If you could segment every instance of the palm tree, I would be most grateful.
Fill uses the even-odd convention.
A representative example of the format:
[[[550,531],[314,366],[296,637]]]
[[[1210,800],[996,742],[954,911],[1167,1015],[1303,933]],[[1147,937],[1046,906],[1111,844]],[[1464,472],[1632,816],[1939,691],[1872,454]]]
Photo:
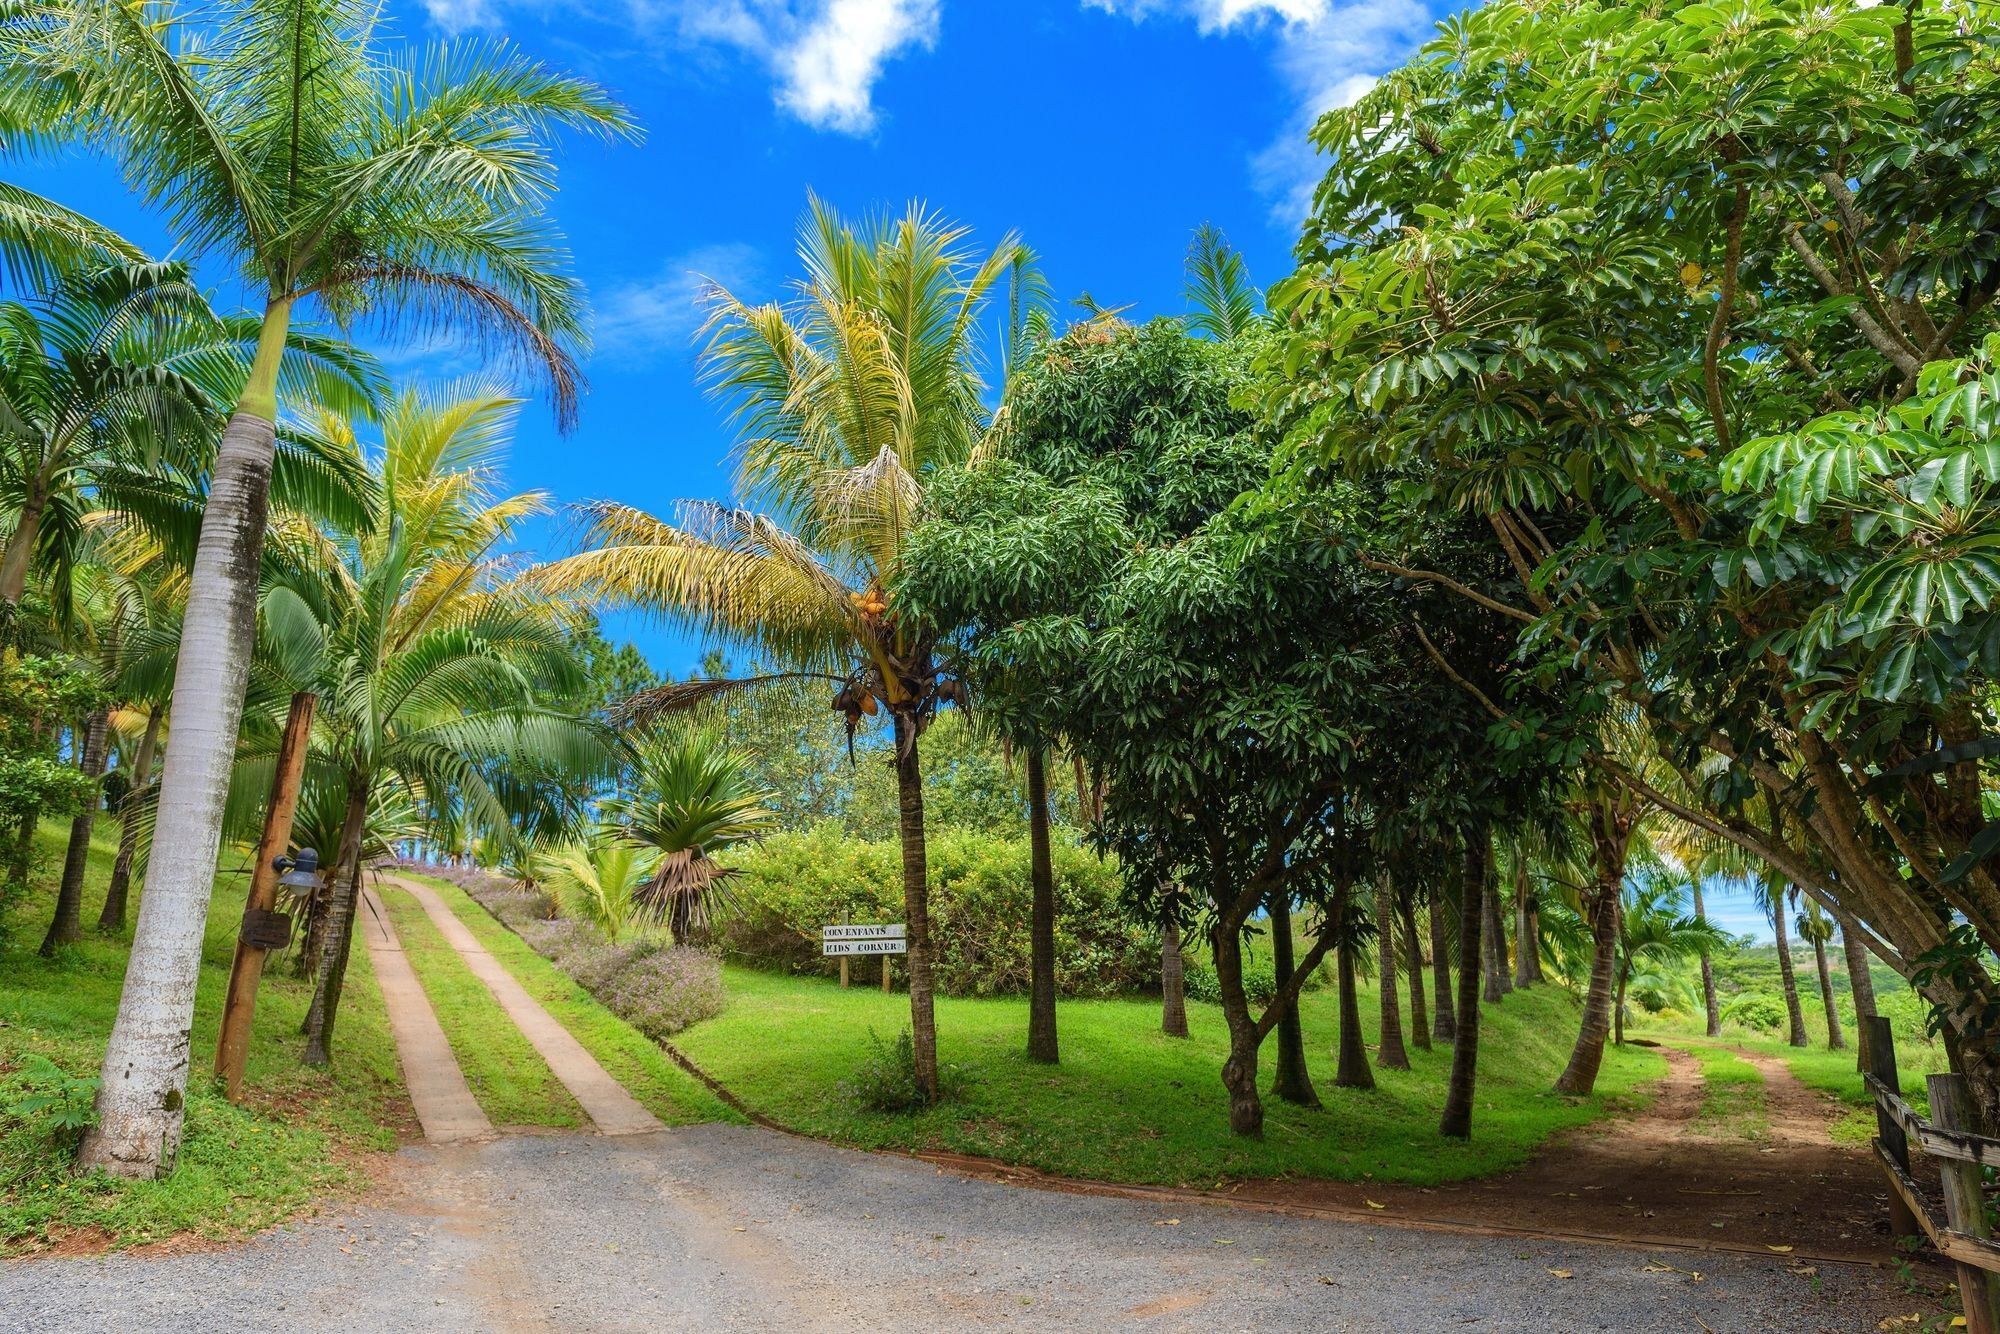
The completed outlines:
[[[82,1143],[79,1165],[150,1178],[171,1165],[179,1145],[193,995],[232,758],[252,652],[258,577],[287,334],[295,318],[315,305],[339,320],[372,317],[393,333],[470,333],[491,352],[547,379],[562,424],[573,419],[579,386],[572,351],[584,341],[583,300],[543,210],[554,184],[549,135],[563,126],[621,135],[632,128],[627,114],[592,84],[554,74],[506,48],[450,48],[393,58],[378,42],[380,7],[369,0],[300,0],[282,7],[240,0],[185,13],[145,0],[21,0],[0,32],[9,85],[41,82],[66,89],[72,101],[64,129],[113,151],[139,193],[164,211],[184,250],[228,263],[264,301],[257,352],[221,437],[194,563],[172,705],[177,730],[162,783],[158,846],[97,1099],[98,1122]]]
[[[1796,1048],[1809,1045],[1789,942],[1787,921],[1793,892],[1777,871],[1767,869],[1761,877],[1753,877],[1748,881],[1753,899],[1772,925],[1782,987],[1788,1015],[1788,1043]]]
[[[1834,935],[1835,921],[1815,902],[1807,900],[1795,923],[1799,936],[1813,945],[1821,995],[1826,1015],[1829,1050],[1844,1050],[1846,1045],[1832,988],[1826,947]]]
[[[1703,955],[1726,942],[1727,936],[1702,919],[1684,913],[1688,891],[1686,886],[1653,875],[1629,882],[1622,896],[1617,956],[1616,1024],[1614,1042],[1623,1046],[1627,1008],[1627,996],[1637,969],[1644,966],[1663,967]]]
[[[548,885],[565,916],[591,924],[613,945],[659,922],[659,914],[644,898],[644,887],[655,879],[660,855],[607,829],[582,844],[563,847],[551,852],[552,873]]]
[[[745,760],[708,735],[688,734],[642,747],[627,789],[603,804],[604,814],[623,840],[659,854],[656,870],[639,892],[645,905],[664,920],[677,944],[693,943],[723,913],[730,870],[715,861],[715,854],[762,836],[776,824],[775,794],[752,783]]]
[[[737,490],[747,507],[685,502],[672,523],[615,503],[588,508],[589,550],[544,569],[545,586],[645,608],[677,623],[746,645],[761,658],[838,685],[834,703],[853,727],[883,711],[889,718],[899,799],[912,1034],[918,1081],[927,1097],[936,1097],[937,1070],[919,738],[940,705],[963,697],[963,685],[940,669],[933,630],[889,605],[904,546],[933,470],[969,459],[987,431],[977,322],[996,283],[1031,274],[1029,252],[1011,235],[982,259],[964,247],[967,232],[914,204],[900,217],[878,216],[852,226],[815,197],[801,231],[800,256],[806,271],[787,301],[755,306],[715,287],[704,368],[711,387],[733,405],[741,433]],[[642,712],[693,706],[720,690],[765,679],[665,686],[641,699]]]
[[[558,609],[525,593],[501,548],[524,518],[547,511],[542,494],[501,495],[497,468],[519,400],[475,384],[432,393],[404,392],[384,412],[382,453],[375,462],[377,509],[361,533],[327,535],[312,525],[281,518],[274,543],[293,550],[262,602],[257,735],[242,746],[230,807],[248,825],[269,782],[280,712],[294,689],[318,694],[309,782],[339,787],[346,802],[319,944],[315,995],[307,1023],[307,1062],[328,1062],[360,881],[367,815],[380,782],[391,779],[423,805],[455,804],[474,833],[510,838],[514,819],[543,799],[538,772],[609,773],[610,755],[596,726],[543,707],[539,695],[573,687],[578,672]],[[339,440],[346,425],[328,417],[320,429]]]
[[[71,275],[118,263],[143,261],[143,252],[116,233],[77,212],[15,184],[0,181],[0,268],[17,288],[43,293]],[[0,140],[14,156],[42,147],[73,105],[64,86],[32,78],[10,78],[0,72]],[[0,16],[0,28],[8,21]]]

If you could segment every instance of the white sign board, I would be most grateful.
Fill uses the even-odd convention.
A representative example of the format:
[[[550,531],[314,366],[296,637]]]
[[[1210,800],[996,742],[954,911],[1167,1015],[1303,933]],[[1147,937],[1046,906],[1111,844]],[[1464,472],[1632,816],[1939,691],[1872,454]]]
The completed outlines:
[[[904,924],[825,925],[822,930],[822,957],[903,954],[907,952]]]

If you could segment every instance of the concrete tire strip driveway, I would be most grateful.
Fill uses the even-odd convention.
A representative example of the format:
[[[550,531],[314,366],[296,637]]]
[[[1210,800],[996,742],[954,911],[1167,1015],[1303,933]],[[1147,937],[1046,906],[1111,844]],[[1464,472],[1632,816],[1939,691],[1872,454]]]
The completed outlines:
[[[600,1134],[610,1135],[646,1134],[664,1129],[663,1124],[624,1089],[560,1022],[555,1019],[483,945],[430,887],[402,877],[383,877],[385,882],[407,893],[423,908],[434,925],[583,1108]],[[417,1111],[429,1141],[456,1137],[434,1133],[420,1105]],[[407,1073],[411,1067],[398,1029],[397,1040]]]

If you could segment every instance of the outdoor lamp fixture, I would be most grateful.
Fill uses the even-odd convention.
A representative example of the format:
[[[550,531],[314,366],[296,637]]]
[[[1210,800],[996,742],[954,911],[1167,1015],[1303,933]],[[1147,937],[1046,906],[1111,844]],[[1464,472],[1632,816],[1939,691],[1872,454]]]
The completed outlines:
[[[315,849],[309,847],[301,849],[296,858],[281,854],[273,859],[273,868],[280,872],[279,885],[297,891],[310,891],[318,888],[318,855]]]

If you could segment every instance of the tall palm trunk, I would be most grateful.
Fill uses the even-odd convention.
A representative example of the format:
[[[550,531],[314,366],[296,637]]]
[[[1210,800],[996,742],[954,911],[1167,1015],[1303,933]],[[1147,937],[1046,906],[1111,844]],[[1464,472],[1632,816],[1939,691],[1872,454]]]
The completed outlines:
[[[1335,1084],[1339,1088],[1374,1089],[1375,1083],[1369,1064],[1360,1016],[1352,935],[1343,928],[1342,939],[1336,947],[1336,970],[1339,1010],[1339,1044]]]
[[[1055,948],[1055,903],[1051,858],[1048,801],[1044,751],[1039,747],[1030,748],[1025,761],[1028,794],[1032,893],[1031,930],[1031,974],[1028,1052],[1030,1059],[1054,1064],[1059,1060],[1056,1003]]]
[[[1774,877],[1769,884],[1773,910],[1774,936],[1780,971],[1782,987],[1787,1007],[1789,1028],[1789,1046],[1804,1047],[1809,1045],[1790,949],[1786,916],[1785,887],[1782,881]]]
[[[1877,1014],[1867,947],[1854,920],[1845,913],[1836,913],[1835,917],[1841,931],[1848,979],[1855,1009],[1858,1032],[1858,1069],[1867,1070],[1866,1046],[1868,1027],[1866,1020]]]
[[[1829,1050],[1844,1050],[1846,1046],[1831,981],[1825,938],[1817,937],[1813,940],[1819,984],[1826,1016],[1828,1036],[1827,1046]]]
[[[1538,911],[1531,893],[1527,859],[1517,847],[1515,855],[1514,908],[1516,941],[1515,948],[1515,986],[1524,989],[1543,980],[1539,951],[1539,928]]]
[[[1455,1040],[1456,1025],[1444,914],[1447,906],[1444,894],[1434,889],[1427,914],[1431,947],[1435,1013],[1433,1023],[1433,1036],[1437,1041],[1448,1042]]]
[[[1409,894],[1396,894],[1397,906],[1400,917],[1407,964],[1406,970],[1410,996],[1410,1039],[1417,1048],[1428,1051],[1432,1042],[1425,998],[1424,959],[1416,928],[1414,902]]]
[[[1715,982],[1713,963],[1709,954],[1704,950],[1699,960],[1706,1020],[1705,1035],[1712,1038],[1720,1035],[1720,1023],[1719,1000]],[[1705,908],[1701,878],[1696,875],[1693,879],[1693,898],[1694,914],[1697,921],[1706,924]]]
[[[82,1141],[77,1165],[131,1178],[148,1179],[172,1169],[181,1141],[195,993],[226,799],[254,638],[256,602],[274,448],[277,375],[289,318],[289,299],[268,306],[247,387],[221,438],[188,588],[171,705],[177,732],[167,754],[154,848],[119,1006],[101,1068],[95,1124]]]
[[[1377,925],[1380,1009],[1379,1063],[1385,1068],[1408,1069],[1410,1064],[1403,1036],[1397,982],[1395,895],[1387,875],[1377,878],[1375,897],[1375,918]]]
[[[28,492],[22,503],[14,530],[7,540],[0,558],[0,601],[10,608],[17,608],[24,595],[26,580],[31,568],[47,503],[46,483],[38,471],[30,478]]]
[[[108,707],[92,713],[85,727],[78,767],[93,784],[78,814],[73,818],[54,917],[39,950],[43,956],[52,956],[60,946],[78,942],[82,935],[81,912],[87,859],[99,798],[98,786],[105,769],[109,715]]]
[[[1470,1139],[1476,1076],[1479,1024],[1481,945],[1483,906],[1489,869],[1488,848],[1490,833],[1483,821],[1469,829],[1464,850],[1460,916],[1458,1009],[1453,1054],[1446,1099],[1440,1122],[1441,1136]]]
[[[1625,1042],[1625,1024],[1627,992],[1630,970],[1630,961],[1624,961],[1619,968],[1614,1006],[1614,1043],[1622,1047]]]
[[[928,908],[928,889],[923,797],[916,722],[908,708],[898,707],[893,711],[895,762],[899,800],[899,827],[905,907],[908,986],[916,1080],[926,1100],[934,1103],[938,1094],[937,1050]]]
[[[350,774],[341,838],[313,996],[305,1022],[306,1049],[302,1060],[310,1066],[330,1065],[332,1038],[343,986],[362,874],[362,853],[368,801],[371,782],[366,774]]]
[[[1570,1059],[1554,1086],[1557,1093],[1579,1096],[1590,1095],[1602,1061],[1604,1046],[1612,1025],[1620,903],[1618,882],[1600,883],[1590,905],[1593,957],[1579,1031]]]
[[[1173,905],[1163,906],[1161,924],[1162,952],[1162,1032],[1167,1036],[1185,1038],[1189,1036],[1185,999],[1185,965],[1182,953],[1182,935]]]
[[[1321,1106],[1307,1070],[1302,1028],[1296,999],[1284,1008],[1277,1023],[1277,1049],[1272,1094],[1282,1100],[1309,1107]],[[1282,988],[1291,978],[1296,968],[1293,931],[1287,891],[1280,889],[1268,901],[1273,952],[1273,967],[1277,985]]]
[[[1497,887],[1490,873],[1487,877],[1482,906],[1483,961],[1485,970],[1484,999],[1488,1002],[1499,1002],[1513,989],[1509,976],[1507,940],[1499,907]]]
[[[99,929],[107,931],[123,930],[126,918],[132,869],[136,859],[140,824],[139,815],[145,792],[151,786],[153,765],[164,711],[156,707],[151,711],[134,759],[132,784],[120,804],[121,830],[119,848],[98,922]]]

